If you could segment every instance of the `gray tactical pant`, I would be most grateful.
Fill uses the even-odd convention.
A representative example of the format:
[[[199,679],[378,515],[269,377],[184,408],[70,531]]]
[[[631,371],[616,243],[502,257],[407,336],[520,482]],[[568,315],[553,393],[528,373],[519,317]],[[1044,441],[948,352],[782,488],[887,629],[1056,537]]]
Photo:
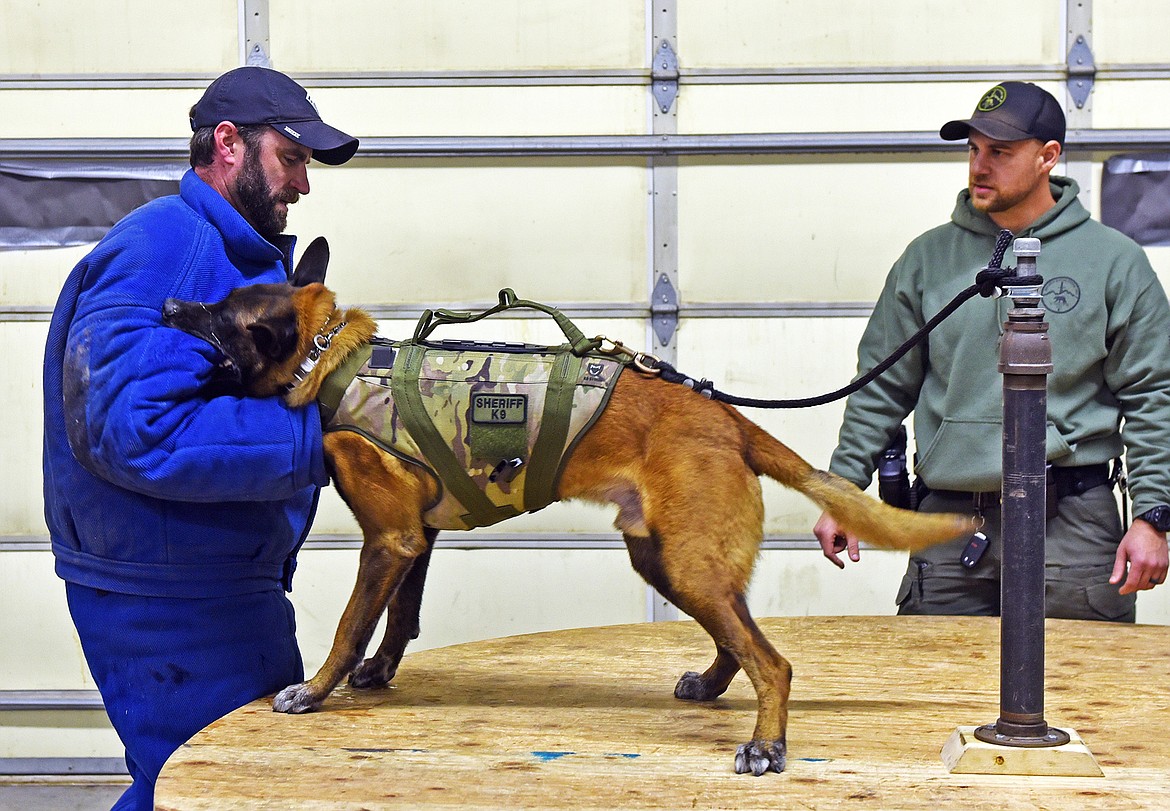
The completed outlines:
[[[1047,617],[1132,622],[1136,619],[1136,594],[1118,595],[1119,584],[1109,584],[1117,548],[1124,533],[1112,488],[1102,486],[1059,500],[1057,515],[1046,522],[1045,561],[1045,604]],[[963,615],[999,616],[1000,612],[1000,570],[1002,550],[1000,507],[996,505],[985,513],[986,522],[982,530],[991,542],[976,567],[969,569],[960,564],[960,555],[968,540],[968,536],[912,554],[896,598],[900,614]],[[922,512],[971,512],[971,499],[930,493],[919,507]]]

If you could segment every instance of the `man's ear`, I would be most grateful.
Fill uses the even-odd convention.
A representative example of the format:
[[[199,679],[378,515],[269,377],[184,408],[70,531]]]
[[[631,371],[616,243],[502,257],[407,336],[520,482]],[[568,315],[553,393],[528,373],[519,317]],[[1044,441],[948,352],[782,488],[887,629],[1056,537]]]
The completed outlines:
[[[279,320],[260,321],[250,324],[247,328],[252,337],[253,342],[259,353],[265,357],[277,361],[281,361],[288,357],[296,350],[298,337],[294,318],[284,318]]]
[[[1042,165],[1045,170],[1050,172],[1054,170],[1059,160],[1062,153],[1062,148],[1060,143],[1054,140],[1051,140],[1043,144],[1041,151]]]
[[[224,164],[229,166],[242,163],[244,156],[245,144],[236,125],[228,121],[224,121],[215,126],[214,132],[215,154]]]
[[[328,243],[325,237],[319,236],[306,248],[297,264],[290,283],[295,287],[302,287],[312,283],[323,283],[325,278],[329,259],[329,250]]]

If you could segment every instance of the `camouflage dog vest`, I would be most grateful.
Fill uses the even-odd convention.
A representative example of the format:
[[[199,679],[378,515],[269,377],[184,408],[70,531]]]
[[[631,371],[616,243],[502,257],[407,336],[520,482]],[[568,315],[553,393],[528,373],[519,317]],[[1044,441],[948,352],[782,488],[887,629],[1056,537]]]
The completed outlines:
[[[402,460],[423,467],[439,485],[440,496],[423,514],[424,525],[440,529],[465,529],[490,525],[523,512],[538,510],[554,500],[559,476],[569,453],[601,414],[624,364],[596,353],[575,354],[566,346],[554,348],[515,344],[476,344],[458,341],[392,342],[377,338],[344,364],[355,373],[325,431],[355,431]]]

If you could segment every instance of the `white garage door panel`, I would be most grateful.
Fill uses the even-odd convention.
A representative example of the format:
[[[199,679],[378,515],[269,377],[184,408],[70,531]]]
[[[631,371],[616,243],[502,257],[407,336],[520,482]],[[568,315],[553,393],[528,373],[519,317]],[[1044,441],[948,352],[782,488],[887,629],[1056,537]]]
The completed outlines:
[[[209,0],[197,3],[161,2],[154,0],[121,0],[117,2],[80,2],[76,0],[42,0],[38,2],[6,2],[0,34],[0,74],[71,74],[188,73],[214,75],[237,65],[239,56],[236,0]]]
[[[1139,128],[1170,128],[1170,80],[1115,80],[1099,81],[1095,84],[1092,108],[1094,126],[1104,129]],[[1170,7],[1167,8],[1167,19],[1170,24]]]
[[[1092,0],[1092,46],[1096,62],[1101,66],[1122,64],[1163,63],[1170,62],[1170,40],[1167,36],[1168,7],[1165,0]]]
[[[680,285],[683,302],[860,302],[876,300],[888,270],[912,237],[948,219],[957,193],[966,185],[965,156],[902,157],[880,162],[859,158],[826,163],[812,159],[791,159],[778,162],[751,159],[688,163],[679,172]]]
[[[645,6],[637,0],[592,0],[587,3],[565,0],[530,2],[523,0],[449,0],[441,3],[434,0],[365,0],[339,5],[299,0],[270,4],[273,57],[283,69],[294,71],[436,71],[581,68],[635,68],[645,64]]]
[[[45,531],[42,492],[42,363],[48,324],[13,321],[0,321],[0,340],[6,348],[2,369],[4,385],[0,386],[0,413],[6,414],[3,451],[4,463],[0,467],[0,533],[16,535],[44,535]],[[0,566],[6,565],[7,558],[0,557]]]
[[[1162,246],[1160,247],[1150,247],[1145,249],[1147,254],[1155,270],[1159,274],[1163,287],[1170,291],[1170,246]]]
[[[0,138],[113,138],[168,137],[189,138],[188,110],[200,97],[202,90],[195,88],[139,89],[86,89],[0,89]]]
[[[899,0],[895,2],[859,2],[855,0],[735,0],[731,1],[681,0],[678,4],[679,49],[685,65],[713,67],[847,67],[1038,64],[1063,61],[1060,20],[1061,3],[1022,3],[1017,0],[990,0],[985,3],[940,5],[932,0]]]
[[[456,301],[494,300],[500,287],[514,287],[523,298],[561,302],[634,301],[645,300],[647,173],[643,164],[506,162],[493,164],[410,161],[317,171],[311,178],[312,194],[293,209],[289,229],[305,237],[326,233],[333,247],[330,283],[346,301],[367,303],[430,302],[439,296]]]
[[[0,283],[3,293],[2,306],[17,308],[30,306],[51,307],[55,303],[61,288],[72,267],[88,252],[92,246],[77,246],[67,248],[34,250],[0,250]],[[47,324],[43,327],[47,332]]]
[[[325,119],[356,135],[436,137],[443,136],[615,135],[639,134],[645,126],[645,88],[637,85],[602,86],[594,85],[567,86],[396,87],[314,88],[313,97]]]

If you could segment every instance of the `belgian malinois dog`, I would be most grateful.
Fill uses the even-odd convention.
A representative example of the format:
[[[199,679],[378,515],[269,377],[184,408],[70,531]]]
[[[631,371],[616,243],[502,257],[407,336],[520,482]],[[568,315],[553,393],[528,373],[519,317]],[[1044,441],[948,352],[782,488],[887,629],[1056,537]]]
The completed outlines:
[[[623,534],[634,569],[655,589],[698,622],[714,639],[717,655],[707,671],[683,673],[673,692],[678,699],[709,702],[722,694],[742,667],[758,695],[757,721],[750,741],[737,747],[736,773],[780,772],[785,768],[787,711],[792,668],[761,633],[749,612],[744,598],[763,533],[760,475],[766,475],[808,496],[848,529],[879,548],[916,550],[973,530],[970,519],[959,515],[922,514],[896,509],[866,495],[848,481],[814,467],[731,407],[632,368],[618,377],[607,407],[565,462],[555,497],[617,504],[616,526]],[[323,445],[335,484],[359,523],[364,537],[356,583],[324,665],[311,680],[284,688],[273,701],[275,711],[301,713],[317,708],[346,675],[355,688],[384,688],[394,676],[409,640],[416,637],[423,585],[436,530],[423,524],[424,509],[437,495],[433,478],[353,431],[326,432]],[[333,293],[321,284],[329,252],[322,240],[308,248],[290,283],[243,286],[218,303],[166,302],[163,321],[218,346],[245,395],[283,395],[293,407],[313,403],[324,378],[375,333],[376,323],[359,309],[338,310]],[[312,371],[297,383],[296,375],[322,327],[347,322]],[[389,612],[385,636],[374,656],[362,661],[382,611]]]

